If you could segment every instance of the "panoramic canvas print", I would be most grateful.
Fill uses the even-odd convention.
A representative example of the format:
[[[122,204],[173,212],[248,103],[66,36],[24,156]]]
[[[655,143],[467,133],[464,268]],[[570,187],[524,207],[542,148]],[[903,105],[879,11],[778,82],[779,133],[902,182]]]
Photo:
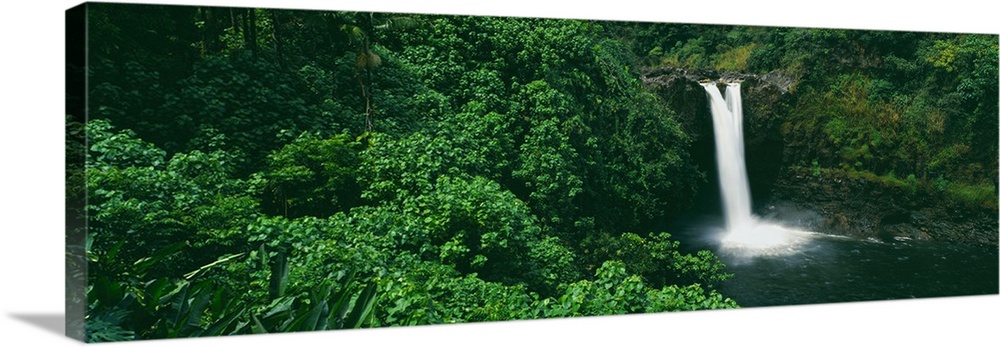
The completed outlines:
[[[67,335],[88,342],[102,342],[440,324],[998,294],[998,34],[888,31],[228,7],[87,3],[66,11],[66,281]]]

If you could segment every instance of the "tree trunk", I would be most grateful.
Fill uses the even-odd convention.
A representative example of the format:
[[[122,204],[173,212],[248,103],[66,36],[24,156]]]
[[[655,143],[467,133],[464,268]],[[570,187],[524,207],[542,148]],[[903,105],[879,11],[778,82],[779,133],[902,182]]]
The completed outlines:
[[[372,53],[370,48],[371,42],[371,36],[374,32],[373,13],[369,12],[365,18],[366,20],[362,21],[364,37],[363,38],[363,52],[366,56],[365,72],[368,82],[367,87],[363,86],[365,88],[366,108],[366,126],[368,131],[374,131],[374,127],[373,122],[374,112],[372,104],[372,90],[374,82],[372,70],[374,67],[371,63],[372,59],[371,57]]]
[[[200,9],[200,10],[204,24],[202,34],[202,40],[201,55],[204,56],[213,54],[218,52],[221,50],[219,38],[222,32],[221,27],[218,22],[219,18],[218,8],[204,7]]]
[[[276,54],[279,67],[283,70],[285,66],[284,61],[282,42],[281,40],[282,38],[280,31],[282,26],[280,18],[277,10],[270,10],[271,17],[272,21],[272,37],[274,44]]]
[[[256,9],[250,8],[246,10],[246,23],[245,40],[247,45],[250,49],[253,55],[256,56],[258,47],[257,40],[256,12]]]

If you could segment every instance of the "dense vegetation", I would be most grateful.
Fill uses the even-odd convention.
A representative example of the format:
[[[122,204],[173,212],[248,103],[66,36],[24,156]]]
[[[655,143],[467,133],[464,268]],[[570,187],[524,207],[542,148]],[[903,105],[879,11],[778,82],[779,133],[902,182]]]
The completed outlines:
[[[86,130],[86,143],[70,142],[67,149],[86,151],[85,176],[71,172],[87,189],[88,341],[103,341],[597,315],[738,307],[712,288],[730,276],[712,252],[685,253],[662,225],[687,210],[709,178],[689,158],[689,141],[672,109],[640,84],[640,68],[665,64],[759,72],[785,68],[801,80],[782,128],[791,145],[807,148],[787,164],[906,178],[995,202],[997,118],[997,39],[990,36],[600,22],[588,21],[227,8],[89,4],[88,119],[70,114],[67,123],[74,135]]]
[[[907,189],[939,192],[972,206],[981,205],[996,208],[998,103],[998,40],[996,35],[753,27],[629,24],[635,32],[633,50],[651,66],[681,66],[758,73],[780,70],[796,77],[798,83],[793,86],[794,95],[781,113],[788,118],[778,120],[787,151],[786,165],[820,171],[833,170]]]

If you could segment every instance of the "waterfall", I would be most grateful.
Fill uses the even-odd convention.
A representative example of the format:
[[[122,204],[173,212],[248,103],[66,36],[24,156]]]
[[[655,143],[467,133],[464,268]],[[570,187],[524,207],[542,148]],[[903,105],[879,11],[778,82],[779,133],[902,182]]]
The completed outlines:
[[[788,228],[778,224],[758,219],[751,212],[751,199],[745,163],[744,143],[742,126],[743,119],[742,100],[739,83],[727,83],[724,97],[715,82],[702,83],[708,95],[714,128],[719,183],[726,227],[720,241],[724,251],[745,256],[779,255],[793,253],[810,238],[812,234],[798,229]]]
[[[727,83],[724,97],[715,83],[702,83],[709,96],[715,136],[716,152],[720,189],[722,196],[725,217],[728,232],[735,233],[747,230],[753,223],[751,211],[750,193],[745,164],[742,124],[743,115],[739,83]]]

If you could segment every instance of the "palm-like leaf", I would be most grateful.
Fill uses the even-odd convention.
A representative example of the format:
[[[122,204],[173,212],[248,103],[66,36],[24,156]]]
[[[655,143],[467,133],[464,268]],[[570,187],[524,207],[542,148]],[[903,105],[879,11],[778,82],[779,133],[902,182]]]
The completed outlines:
[[[252,333],[328,330],[372,326],[372,321],[377,287],[374,282],[364,286],[360,291],[354,281],[355,275],[350,275],[341,282],[339,291],[332,281],[328,280],[316,286],[308,295],[308,301],[302,298],[286,297],[275,299],[266,309],[266,314],[251,317],[253,324],[249,326]]]

